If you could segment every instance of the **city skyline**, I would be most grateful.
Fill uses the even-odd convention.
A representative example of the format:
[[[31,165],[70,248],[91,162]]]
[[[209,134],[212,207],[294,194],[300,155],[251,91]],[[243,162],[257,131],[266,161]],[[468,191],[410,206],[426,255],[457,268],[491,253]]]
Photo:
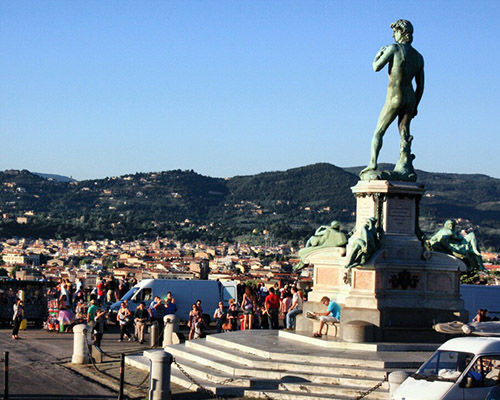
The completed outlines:
[[[201,174],[220,178],[287,169],[323,162],[343,167],[367,165],[372,135],[386,95],[387,71],[373,72],[372,61],[379,48],[393,42],[390,24],[400,18],[410,19],[415,28],[413,46],[425,57],[426,69],[425,93],[412,127],[415,168],[435,172],[480,173],[500,178],[498,128],[500,121],[499,81],[495,73],[500,60],[495,36],[499,29],[500,3],[495,1],[471,2],[451,2],[411,1],[399,4],[388,1],[318,2],[283,1],[271,2],[160,2],[144,4],[117,1],[74,3],[21,1],[0,4],[0,47],[4,61],[0,66],[0,130],[4,139],[0,169],[19,169],[70,176],[79,180],[154,171],[192,169]],[[400,144],[395,124],[387,132],[380,162],[396,163]]]

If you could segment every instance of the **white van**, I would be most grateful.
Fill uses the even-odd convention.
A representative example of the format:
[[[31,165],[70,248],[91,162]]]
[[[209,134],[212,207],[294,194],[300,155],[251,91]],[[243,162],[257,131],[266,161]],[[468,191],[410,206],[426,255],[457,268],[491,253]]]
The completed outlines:
[[[419,368],[417,372],[405,380],[393,395],[392,400],[484,400],[493,387],[499,384],[500,366],[500,338],[488,337],[464,337],[452,339],[441,345],[433,355]]]
[[[237,298],[237,285],[235,281],[223,282],[208,280],[187,280],[165,279],[146,279],[141,281],[128,291],[121,300],[111,305],[110,310],[110,319],[114,320],[123,300],[128,300],[129,304],[129,308],[133,313],[143,300],[148,307],[152,300],[157,296],[164,299],[170,291],[175,299],[175,303],[178,309],[176,315],[181,321],[185,321],[189,320],[189,314],[193,305],[198,299],[202,301],[205,322],[209,322],[220,301],[223,301],[226,308],[230,299]]]

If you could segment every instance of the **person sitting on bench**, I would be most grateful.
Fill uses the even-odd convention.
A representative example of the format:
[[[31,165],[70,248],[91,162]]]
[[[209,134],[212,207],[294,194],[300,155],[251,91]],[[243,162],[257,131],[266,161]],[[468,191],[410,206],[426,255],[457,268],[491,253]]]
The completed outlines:
[[[320,327],[318,332],[314,333],[313,337],[322,337],[323,327],[328,323],[336,323],[340,322],[340,315],[341,309],[340,305],[333,300],[331,300],[325,295],[321,300],[322,304],[328,307],[326,312],[321,313],[315,312],[314,315],[320,319]]]

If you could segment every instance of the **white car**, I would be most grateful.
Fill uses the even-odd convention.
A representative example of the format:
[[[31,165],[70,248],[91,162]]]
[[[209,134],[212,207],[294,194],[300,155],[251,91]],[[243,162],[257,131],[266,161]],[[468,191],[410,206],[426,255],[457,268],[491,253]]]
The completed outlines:
[[[433,355],[419,368],[417,372],[405,380],[393,395],[392,400],[484,400],[488,395],[494,386],[499,385],[500,365],[500,338],[488,337],[465,337],[452,339],[441,345]]]

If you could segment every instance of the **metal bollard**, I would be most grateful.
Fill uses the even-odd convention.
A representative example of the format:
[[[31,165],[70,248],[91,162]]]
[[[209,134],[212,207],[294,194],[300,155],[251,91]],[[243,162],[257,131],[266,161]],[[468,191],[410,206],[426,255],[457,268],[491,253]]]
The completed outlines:
[[[164,326],[163,347],[173,344],[173,333],[178,331],[179,321],[176,317],[175,315],[171,314],[164,316]]]
[[[74,337],[74,346],[72,359],[72,363],[77,364],[87,364],[89,361],[88,351],[86,343],[87,327],[85,324],[80,324],[73,327]]]
[[[125,363],[125,354],[122,353],[121,355],[120,370],[120,376],[119,393],[118,400],[124,400],[124,387]]]
[[[391,400],[393,398],[392,397],[401,384],[407,379],[408,375],[409,374],[404,371],[392,371],[388,376],[389,387],[390,395]]]
[[[171,400],[170,380],[171,376],[171,366],[173,359],[172,355],[162,350],[148,350],[144,352],[144,356],[150,360],[150,382],[148,394],[148,400]]]
[[[4,395],[3,400],[8,400],[9,396],[9,379],[8,375],[9,365],[9,353],[7,350],[4,354]]]
[[[150,347],[152,348],[156,348],[158,345],[159,331],[159,327],[157,321],[154,321],[151,326],[150,331]]]

